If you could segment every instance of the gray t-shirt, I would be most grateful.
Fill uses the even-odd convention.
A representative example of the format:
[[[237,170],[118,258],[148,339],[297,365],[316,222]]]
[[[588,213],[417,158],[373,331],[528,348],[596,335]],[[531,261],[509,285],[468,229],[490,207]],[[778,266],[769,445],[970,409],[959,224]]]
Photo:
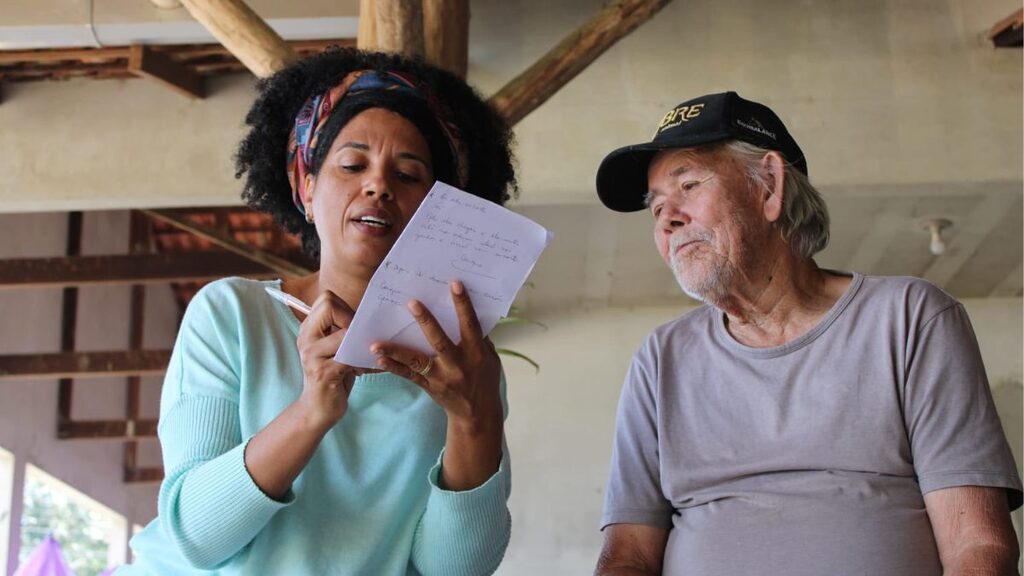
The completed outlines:
[[[635,523],[670,529],[664,573],[690,576],[735,574],[802,575],[942,575],[941,567],[922,494],[945,487],[973,485],[1007,488],[1011,509],[1021,505],[1021,482],[995,410],[977,344],[965,310],[956,300],[925,281],[911,278],[866,277],[855,274],[848,290],[814,329],[781,347],[759,349],[742,346],[727,333],[723,312],[707,305],[655,330],[635,355],[622,391],[602,528],[615,523]]]

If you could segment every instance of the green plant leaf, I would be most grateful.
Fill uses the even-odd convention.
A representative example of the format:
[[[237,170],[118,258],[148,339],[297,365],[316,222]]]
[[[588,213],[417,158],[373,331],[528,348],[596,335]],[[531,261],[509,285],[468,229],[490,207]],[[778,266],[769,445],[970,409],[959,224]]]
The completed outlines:
[[[496,348],[496,353],[518,358],[525,361],[534,367],[536,373],[539,373],[539,364],[532,359],[527,356],[523,354],[509,349],[503,348]]]
[[[538,321],[523,317],[512,315],[503,317],[498,320],[498,325],[515,324],[529,324],[538,326],[546,330],[549,328],[546,325]]]

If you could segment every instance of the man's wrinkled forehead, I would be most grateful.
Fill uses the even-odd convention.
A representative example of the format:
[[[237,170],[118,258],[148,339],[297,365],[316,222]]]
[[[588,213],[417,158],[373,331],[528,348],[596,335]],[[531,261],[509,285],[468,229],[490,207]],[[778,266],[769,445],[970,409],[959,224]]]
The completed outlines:
[[[652,191],[650,183],[656,172],[668,169],[673,177],[678,176],[688,171],[703,169],[713,169],[721,160],[719,152],[722,147],[714,145],[689,148],[678,148],[659,151],[652,158],[648,166],[648,192]]]

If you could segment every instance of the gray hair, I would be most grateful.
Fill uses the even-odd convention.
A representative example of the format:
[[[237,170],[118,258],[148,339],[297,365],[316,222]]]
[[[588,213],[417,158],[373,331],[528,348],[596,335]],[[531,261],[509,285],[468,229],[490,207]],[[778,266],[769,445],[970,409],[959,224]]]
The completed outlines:
[[[824,200],[819,192],[810,182],[807,176],[787,162],[784,173],[782,214],[776,224],[793,252],[799,256],[809,259],[828,245],[830,219]],[[766,189],[771,187],[761,171],[761,161],[769,150],[738,140],[726,142],[724,148],[744,166],[746,176],[754,189]]]

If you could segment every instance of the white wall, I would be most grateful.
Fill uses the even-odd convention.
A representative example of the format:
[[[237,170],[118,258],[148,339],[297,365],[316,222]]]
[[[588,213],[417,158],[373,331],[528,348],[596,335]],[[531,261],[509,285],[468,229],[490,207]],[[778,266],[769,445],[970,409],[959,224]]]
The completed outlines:
[[[57,439],[57,382],[53,380],[0,380],[0,446],[14,453],[15,461],[9,555],[7,566],[0,566],[0,573],[12,573],[17,564],[25,464],[31,463],[125,516],[129,523],[145,523],[155,515],[157,484],[123,484],[123,442]],[[4,289],[0,291],[0,354],[56,352],[60,349],[61,289]],[[124,350],[127,346],[129,291],[126,287],[82,288],[79,301],[77,347],[81,350]],[[64,254],[67,214],[27,214],[23,215],[0,215],[0,258],[58,257]],[[79,379],[74,384],[72,415],[73,419],[123,419],[125,414],[125,379]],[[83,229],[83,254],[123,253],[127,251],[128,223],[127,212],[94,212],[85,214]],[[167,288],[148,289],[144,346],[152,348],[171,347],[176,329],[176,307]],[[146,378],[143,384],[141,417],[156,417],[159,379]],[[155,441],[140,442],[139,457],[143,466],[159,463],[159,452]]]
[[[498,344],[529,355],[541,365],[539,374],[521,360],[504,360],[509,386],[510,415],[507,428],[513,467],[513,490],[510,503],[513,517],[512,540],[499,576],[532,576],[538,574],[588,574],[594,569],[601,542],[599,526],[619,392],[632,354],[651,329],[681,314],[685,309],[664,307],[581,310],[540,315],[535,318],[550,327],[547,331],[531,326],[502,327],[494,336]],[[1020,470],[1022,461],[1022,299],[964,301],[979,339],[1001,417]],[[1020,535],[1021,510],[1014,513],[1014,522]]]

